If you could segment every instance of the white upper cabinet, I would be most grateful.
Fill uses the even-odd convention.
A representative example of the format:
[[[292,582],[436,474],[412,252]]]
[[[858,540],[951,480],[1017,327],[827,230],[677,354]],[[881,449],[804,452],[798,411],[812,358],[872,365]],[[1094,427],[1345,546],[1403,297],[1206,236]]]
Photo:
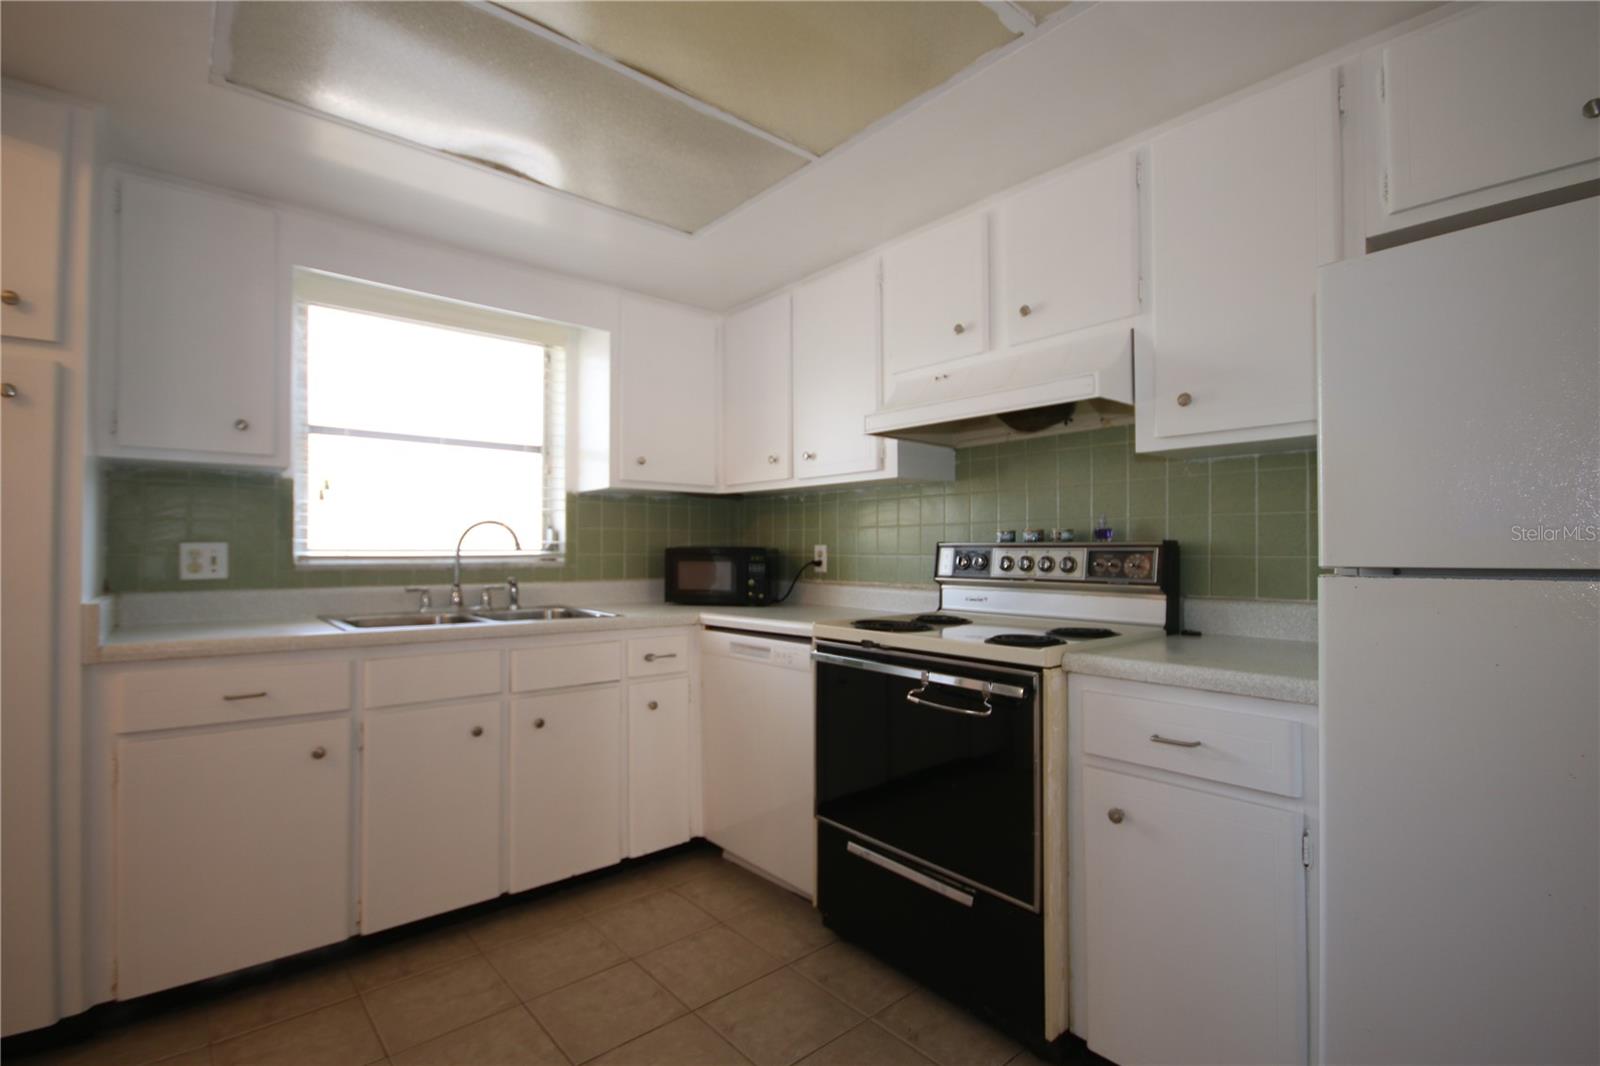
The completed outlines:
[[[1139,309],[1139,255],[1137,154],[1119,153],[1068,172],[1009,198],[1002,208],[1004,295],[1001,305],[1009,342],[1020,344],[1135,315]]]
[[[729,316],[723,324],[723,467],[725,484],[739,486],[786,480],[791,476],[790,421],[791,301],[787,292]]]
[[[0,330],[6,337],[53,342],[61,340],[63,292],[63,237],[66,208],[65,187],[72,113],[67,106],[7,88],[0,103],[3,113],[0,152],[0,180],[6,193],[0,206],[0,231],[5,235],[0,247],[0,284],[4,291],[0,304]]]
[[[988,214],[980,212],[949,221],[888,248],[883,255],[883,308],[884,372],[889,375],[982,353],[989,349]]]
[[[870,258],[801,285],[794,290],[794,433],[797,477],[807,479],[877,471],[884,463],[884,442],[865,433],[863,419],[877,407],[879,391],[879,326],[878,261]]]
[[[278,423],[280,389],[286,388],[285,355],[279,344],[275,214],[266,206],[200,189],[126,174],[118,176],[112,345],[114,408],[106,450],[115,454],[280,466],[286,463]]]
[[[1412,209],[1600,158],[1600,117],[1589,117],[1584,107],[1600,95],[1600,6],[1593,3],[1484,4],[1453,18],[1395,40],[1382,50],[1378,87],[1382,134],[1378,197],[1387,220],[1377,228],[1407,224],[1419,217]],[[1508,198],[1528,190],[1508,189],[1490,199]]]
[[[1153,352],[1141,352],[1136,365],[1137,443],[1140,451],[1307,438],[1315,433],[1314,299],[1317,267],[1340,257],[1340,160],[1336,70],[1323,69],[1246,97],[1159,136],[1151,146]]]
[[[613,386],[617,395],[614,481],[638,487],[712,489],[717,487],[717,319],[693,309],[624,294],[621,300],[619,332],[613,343]]]

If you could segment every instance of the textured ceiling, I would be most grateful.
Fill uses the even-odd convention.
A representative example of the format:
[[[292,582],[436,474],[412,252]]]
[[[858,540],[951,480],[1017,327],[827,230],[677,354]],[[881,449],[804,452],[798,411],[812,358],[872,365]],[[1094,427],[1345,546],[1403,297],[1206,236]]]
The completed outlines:
[[[753,3],[632,0],[581,2],[537,0],[500,5],[820,156],[963,69],[983,55],[1017,37],[980,3],[913,0],[866,0],[848,3],[787,0]]]

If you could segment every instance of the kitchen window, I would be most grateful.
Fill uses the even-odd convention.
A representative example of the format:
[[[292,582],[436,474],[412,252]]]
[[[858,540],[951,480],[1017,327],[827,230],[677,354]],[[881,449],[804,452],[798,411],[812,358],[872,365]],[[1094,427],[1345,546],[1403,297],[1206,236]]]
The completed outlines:
[[[295,279],[296,443],[295,556],[298,564],[431,562],[450,558],[463,530],[480,519],[498,519],[516,530],[522,549],[495,526],[476,530],[463,547],[463,557],[559,562],[563,551],[564,491],[560,455],[566,328],[544,320],[308,271],[298,271]]]

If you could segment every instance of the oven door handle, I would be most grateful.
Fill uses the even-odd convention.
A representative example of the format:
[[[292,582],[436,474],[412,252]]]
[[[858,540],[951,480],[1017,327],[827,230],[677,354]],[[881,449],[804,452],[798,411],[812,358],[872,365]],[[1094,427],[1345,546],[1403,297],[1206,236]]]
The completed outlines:
[[[982,698],[983,710],[977,710],[953,706],[937,702],[924,698],[923,694],[927,689],[928,681],[925,680],[921,687],[907,692],[905,698],[907,702],[946,712],[977,717],[990,717],[993,713],[994,709],[987,694]]]
[[[975,894],[923,873],[915,868],[863,847],[852,841],[846,841],[847,852],[909,881],[966,907],[973,907]]]
[[[934,684],[982,693],[986,703],[991,696],[1019,699],[1027,698],[1029,694],[1025,688],[1017,685],[981,680],[880,662],[837,655],[829,652],[813,651],[812,656],[814,661],[920,680],[924,691],[929,684]],[[981,712],[965,711],[961,713],[976,714]],[[928,703],[924,699],[915,702]]]

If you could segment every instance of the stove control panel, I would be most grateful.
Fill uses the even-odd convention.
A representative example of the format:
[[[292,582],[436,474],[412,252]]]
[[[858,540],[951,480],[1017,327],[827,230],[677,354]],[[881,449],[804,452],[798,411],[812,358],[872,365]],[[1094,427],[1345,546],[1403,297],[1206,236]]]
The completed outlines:
[[[1175,544],[1153,544],[1077,545],[1039,543],[989,545],[971,544],[942,544],[938,546],[936,577],[941,580],[973,580],[1161,586],[1166,567],[1165,555],[1175,555]]]

